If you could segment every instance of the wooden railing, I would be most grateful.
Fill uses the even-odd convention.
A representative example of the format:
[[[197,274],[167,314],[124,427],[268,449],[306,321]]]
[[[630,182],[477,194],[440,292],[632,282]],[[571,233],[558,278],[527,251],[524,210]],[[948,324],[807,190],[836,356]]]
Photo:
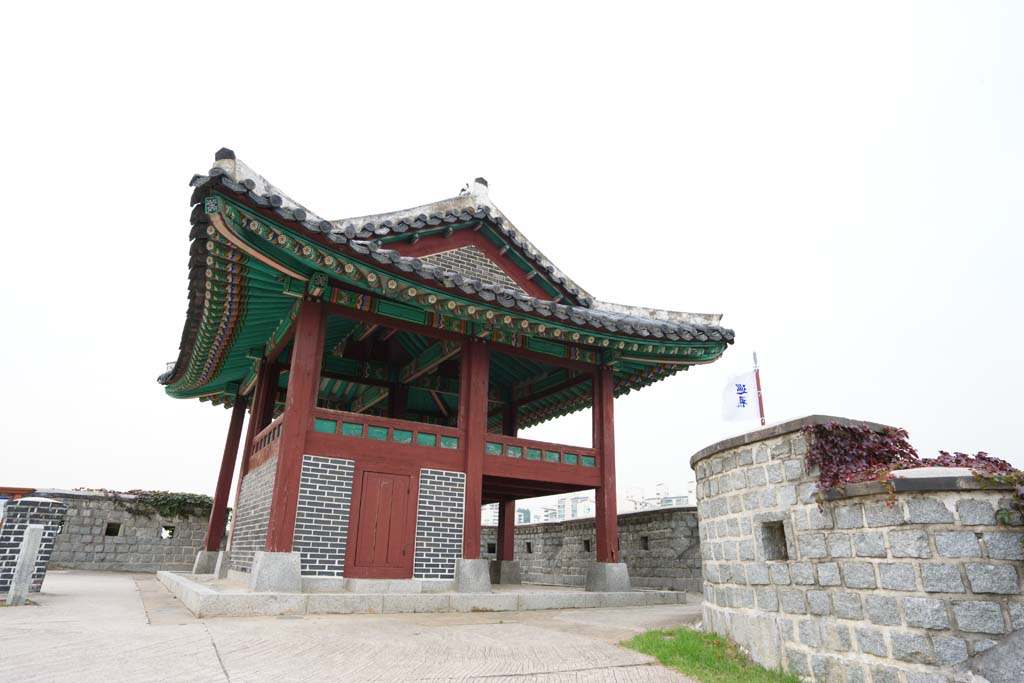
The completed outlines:
[[[485,444],[485,455],[513,459],[519,459],[524,462],[552,463],[589,468],[597,468],[597,452],[593,449],[518,438],[492,434],[488,434]]]
[[[459,449],[463,436],[459,429],[410,421],[372,416],[355,413],[318,408],[313,411],[314,421],[312,428],[314,432],[372,441],[381,441],[430,448],[453,450]]]

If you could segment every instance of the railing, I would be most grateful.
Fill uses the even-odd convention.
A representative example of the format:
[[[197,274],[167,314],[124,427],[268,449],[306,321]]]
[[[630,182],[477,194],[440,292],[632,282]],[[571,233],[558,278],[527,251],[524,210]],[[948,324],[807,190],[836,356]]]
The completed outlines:
[[[396,419],[378,417],[354,413],[317,408],[313,413],[314,417],[313,432],[335,435],[347,438],[389,442],[423,447],[456,450],[460,447],[462,432],[454,428]]]
[[[488,434],[485,446],[485,455],[545,463],[551,463],[590,468],[597,468],[597,452],[593,449],[523,439],[492,434]]]
[[[255,454],[268,446],[280,437],[282,429],[284,413],[274,420],[254,437],[253,442],[253,453]]]

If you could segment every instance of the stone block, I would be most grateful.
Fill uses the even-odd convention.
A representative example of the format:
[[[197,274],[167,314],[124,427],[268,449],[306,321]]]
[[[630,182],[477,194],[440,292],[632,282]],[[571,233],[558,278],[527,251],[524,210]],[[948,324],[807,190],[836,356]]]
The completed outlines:
[[[917,590],[917,581],[913,563],[881,563],[878,565],[879,579],[881,588],[888,590],[911,591]]]
[[[307,599],[307,613],[312,614],[383,614],[383,595],[335,593],[310,594]]]
[[[491,591],[490,568],[490,561],[483,559],[465,559],[461,558],[456,561],[455,580],[455,591],[462,593],[487,593]]]
[[[824,534],[803,534],[797,538],[800,556],[803,559],[824,558],[827,554],[825,538]]]
[[[593,562],[588,569],[586,577],[586,590],[593,592],[627,592],[631,590],[628,568],[625,563],[615,563]]]
[[[789,565],[792,583],[796,585],[815,585],[815,575],[814,566],[808,562],[794,562]]]
[[[867,680],[864,666],[858,663],[846,663],[846,683],[866,683]]]
[[[891,635],[892,653],[893,658],[905,661],[927,664],[932,661],[931,649],[928,637],[920,634],[894,631]]]
[[[901,621],[898,604],[896,598],[880,595],[875,595],[871,594],[866,596],[864,602],[865,611],[868,619],[874,624],[887,625],[899,625]]]
[[[1024,534],[1017,533],[992,532],[983,534],[988,557],[992,559],[1015,560],[1024,560]]]
[[[732,606],[738,608],[754,609],[754,590],[749,588],[738,588],[733,591]]]
[[[214,551],[200,550],[196,555],[192,570],[192,574],[213,574],[216,567],[218,552]]]
[[[767,482],[765,470],[763,467],[755,467],[747,470],[746,476],[747,486],[752,487],[759,487],[766,486],[768,482]]]
[[[998,565],[975,563],[967,563],[965,568],[972,592],[980,593],[1017,594],[1020,590],[1018,575],[1014,566],[1009,564]]]
[[[255,551],[249,578],[249,589],[254,592],[295,593],[301,592],[302,583],[301,572],[301,556],[299,552],[277,552]]]
[[[876,588],[876,582],[873,565],[865,562],[844,562],[842,568],[846,587],[859,589]]]
[[[851,648],[852,641],[850,628],[845,625],[837,623],[832,620],[823,620],[822,630],[824,643],[828,649],[837,652],[848,652]]]
[[[908,671],[906,674],[907,683],[950,683],[950,679],[946,675],[928,672],[912,671]]]
[[[863,619],[863,609],[860,595],[856,593],[846,592],[836,592],[832,594],[833,611],[836,616],[842,619],[859,620]]]
[[[800,590],[779,590],[778,594],[782,611],[789,614],[806,614],[807,608],[804,592]]]
[[[925,497],[921,498],[911,498],[906,501],[909,522],[913,524],[933,524],[952,523],[954,519],[952,511],[948,509],[942,500],[932,497]]]
[[[797,496],[796,487],[792,485],[783,485],[773,489],[777,494],[777,505],[786,508],[793,506],[797,503]]]
[[[897,502],[891,508],[884,502],[865,503],[864,508],[865,519],[868,527],[878,527],[897,526],[905,523],[903,503]]]
[[[922,530],[899,530],[899,531],[888,531],[889,545],[892,556],[898,558],[918,558],[925,559],[931,557],[927,533]]]
[[[882,666],[880,667],[873,667],[871,672],[872,676],[872,683],[900,683],[901,679],[899,670],[895,668]]]
[[[827,542],[829,555],[834,558],[848,558],[852,556],[852,550],[850,540],[847,534],[834,533],[827,536]]]
[[[1011,621],[1011,630],[1024,630],[1024,602],[1010,601],[1008,604],[1009,614]]]
[[[746,576],[747,580],[750,585],[766,585],[771,583],[769,571],[769,566],[763,563],[754,563],[746,566]]]
[[[974,658],[970,665],[970,669],[980,678],[991,683],[1019,683],[1024,680],[1024,658],[1021,654],[1024,649],[1024,631],[1017,631],[1000,643]]]
[[[384,614],[403,613],[431,613],[448,612],[450,608],[450,594],[434,594],[412,593],[403,594],[395,593],[382,595],[382,608]]]
[[[929,629],[947,629],[949,625],[945,602],[940,599],[909,597],[903,599],[903,607],[904,617],[908,626]]]
[[[784,481],[783,463],[772,463],[766,467],[766,471],[768,482],[772,484],[778,484]]]
[[[962,525],[995,525],[996,521],[993,506],[988,501],[975,499],[962,499],[957,501],[957,511]]]
[[[967,645],[966,641],[960,638],[935,635],[932,639],[936,663],[947,666],[960,663],[967,660],[968,656]]]
[[[857,628],[856,634],[858,649],[864,653],[880,657],[887,657],[887,651],[884,634],[881,630],[864,628]]]
[[[836,528],[843,529],[847,529],[860,528],[864,526],[864,517],[862,504],[846,505],[836,507],[834,513]]]
[[[513,560],[493,560],[490,565],[491,583],[511,585],[518,585],[522,583],[520,562]]]
[[[805,620],[800,622],[798,626],[799,640],[803,644],[813,648],[820,648],[822,644],[821,626],[817,620]]]
[[[821,616],[829,615],[831,612],[831,602],[828,591],[808,590],[806,594],[808,609],[809,614]]]
[[[838,586],[842,584],[838,564],[834,562],[826,562],[817,565],[818,583],[822,586]]]
[[[957,625],[960,630],[974,633],[1001,634],[1006,631],[1001,608],[999,603],[986,601],[963,601],[953,603],[953,610]]]
[[[765,611],[778,611],[779,607],[778,598],[775,589],[771,588],[758,588],[754,589],[756,601],[757,609]]]
[[[786,648],[785,652],[786,660],[786,670],[791,673],[805,677],[811,676],[808,654],[796,649]]]
[[[877,558],[886,557],[887,553],[884,536],[881,532],[866,532],[853,534],[853,539],[855,554],[859,557],[870,557]]]
[[[214,569],[214,574],[217,579],[227,579],[231,561],[231,551],[218,551]]]
[[[803,475],[803,464],[802,460],[796,459],[783,462],[784,474],[786,481],[795,481],[800,479]]]
[[[939,556],[954,558],[977,558],[981,556],[980,544],[974,532],[964,531],[957,531],[947,532],[935,531],[934,536],[936,549]]]
[[[784,563],[773,563],[769,565],[769,569],[772,583],[778,585],[789,585],[791,581],[790,573],[788,565]]]

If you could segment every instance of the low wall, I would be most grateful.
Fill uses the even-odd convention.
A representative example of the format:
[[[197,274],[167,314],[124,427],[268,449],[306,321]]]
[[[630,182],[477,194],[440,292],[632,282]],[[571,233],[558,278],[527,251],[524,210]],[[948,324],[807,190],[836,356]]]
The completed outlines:
[[[625,514],[618,516],[621,561],[627,563],[633,587],[693,591],[701,591],[701,562],[696,509],[689,508],[668,508]],[[522,580],[526,582],[577,586],[585,584],[587,568],[595,560],[596,542],[595,524],[593,518],[559,522],[515,526],[515,559],[520,562]],[[482,558],[495,559],[495,553],[488,552],[489,546],[496,543],[496,527],[483,527],[482,532]]]
[[[63,528],[56,537],[51,562],[52,568],[150,572],[161,570],[184,571],[192,568],[196,555],[202,546],[208,521],[207,517],[165,518],[155,514],[149,517],[131,513],[100,492],[45,490],[36,493],[66,504],[68,508]],[[173,538],[162,538],[163,528],[173,528]],[[116,534],[109,534],[108,525],[118,525]]]
[[[0,595],[10,591],[26,531],[29,525],[43,525],[43,531],[31,579],[30,592],[40,592],[54,548],[54,540],[66,514],[66,506],[63,502],[41,497],[34,496],[16,499],[5,506],[0,531]]]
[[[890,507],[886,488],[875,482],[848,486],[844,497],[826,502],[821,509],[815,501],[817,472],[808,472],[804,462],[809,443],[801,427],[842,419],[813,416],[721,442],[694,455],[705,576],[703,609],[705,626],[744,645],[756,661],[815,680],[887,683],[937,683],[950,681],[953,667],[996,644],[1013,630],[1024,628],[1024,596],[1021,589],[1024,529],[1019,515],[1009,510],[1009,491],[982,487],[973,477],[896,480],[896,502]]]

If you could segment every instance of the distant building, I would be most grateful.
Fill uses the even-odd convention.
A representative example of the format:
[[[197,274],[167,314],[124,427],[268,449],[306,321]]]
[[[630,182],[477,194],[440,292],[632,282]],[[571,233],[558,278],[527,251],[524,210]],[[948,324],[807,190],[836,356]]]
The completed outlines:
[[[485,526],[498,526],[499,508],[498,502],[482,506],[481,520],[481,524]]]
[[[523,524],[527,524],[531,523],[531,510],[528,508],[517,508],[516,513],[515,524],[519,525]]]

